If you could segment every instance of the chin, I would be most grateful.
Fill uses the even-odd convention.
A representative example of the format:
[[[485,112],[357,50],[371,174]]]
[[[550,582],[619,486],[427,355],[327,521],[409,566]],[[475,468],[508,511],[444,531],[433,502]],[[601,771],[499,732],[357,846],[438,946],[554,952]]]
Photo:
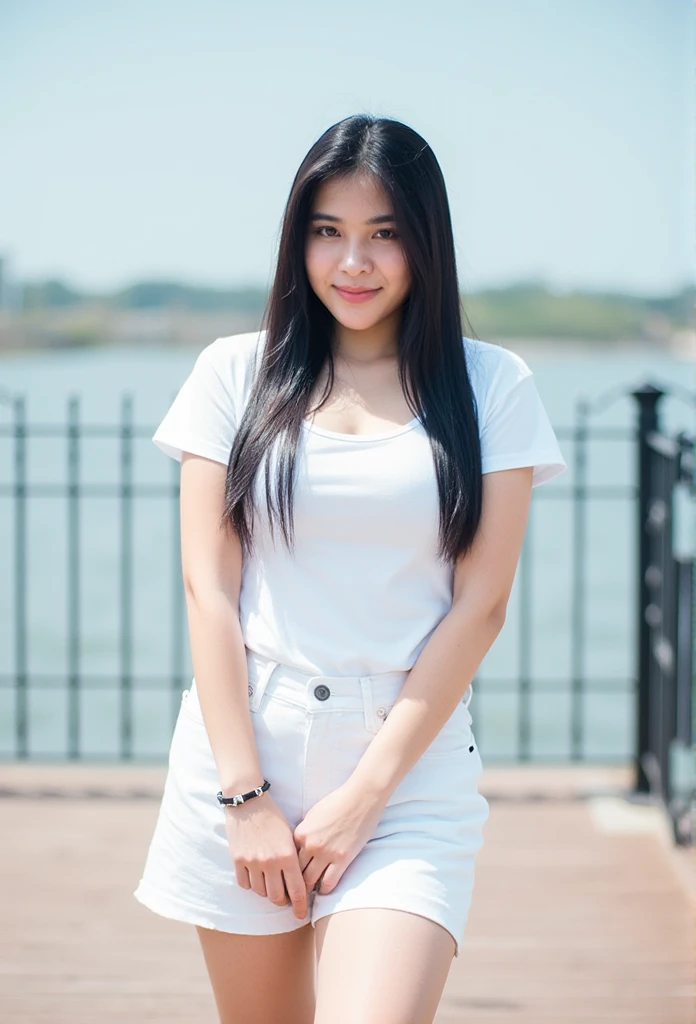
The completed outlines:
[[[386,316],[370,316],[369,318],[365,316],[352,316],[332,311],[334,318],[344,327],[351,330],[360,330],[373,328],[383,320]]]
[[[336,320],[346,327],[357,329],[373,327],[393,314],[393,309],[370,310],[358,305],[346,309],[346,305],[334,303],[324,303]]]

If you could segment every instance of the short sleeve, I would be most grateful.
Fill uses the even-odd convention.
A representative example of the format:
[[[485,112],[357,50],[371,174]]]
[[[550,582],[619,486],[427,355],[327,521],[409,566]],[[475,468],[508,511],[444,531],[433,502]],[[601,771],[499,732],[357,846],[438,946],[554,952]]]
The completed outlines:
[[[483,473],[533,465],[532,487],[543,484],[565,471],[567,464],[561,452],[559,444],[538,391],[533,373],[522,358],[508,350],[500,347],[498,364],[488,384],[482,422],[480,428]]]
[[[215,342],[202,350],[188,376],[152,437],[152,441],[166,454],[180,462],[183,450],[227,465],[237,426],[237,419],[233,393],[224,383],[221,374],[215,364],[217,351]]]

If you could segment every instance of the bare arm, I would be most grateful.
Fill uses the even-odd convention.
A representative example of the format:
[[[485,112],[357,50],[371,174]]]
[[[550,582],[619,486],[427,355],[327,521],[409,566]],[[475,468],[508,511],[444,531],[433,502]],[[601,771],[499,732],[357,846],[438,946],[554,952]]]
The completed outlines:
[[[248,706],[246,653],[239,617],[242,557],[240,539],[231,531],[225,533],[218,528],[223,503],[226,468],[223,464],[185,452],[182,457],[180,501],[182,565],[194,675],[203,717],[225,796],[244,791],[260,784],[263,778]]]
[[[248,702],[248,679],[245,647],[239,618],[242,560],[241,544],[233,530],[223,530],[218,526],[223,507],[226,465],[186,452],[182,454],[180,503],[182,564],[194,674],[204,722],[224,795],[248,791],[261,783],[263,777]],[[290,824],[268,791],[261,796],[225,811],[225,826],[238,884],[281,906],[290,902],[296,918],[305,919],[307,912],[307,893]]]
[[[484,657],[502,628],[527,523],[531,492],[532,467],[483,474],[483,511],[479,530],[469,554],[455,566],[452,607],[434,630],[413,667],[388,717],[360,760],[351,777],[364,793],[371,793],[376,802],[385,804],[392,792],[436,736],[461,700]]]

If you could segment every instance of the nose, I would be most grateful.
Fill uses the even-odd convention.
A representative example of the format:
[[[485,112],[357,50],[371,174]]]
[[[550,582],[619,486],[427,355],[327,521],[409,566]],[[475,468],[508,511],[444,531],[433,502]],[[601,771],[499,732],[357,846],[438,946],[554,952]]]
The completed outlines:
[[[349,274],[358,274],[364,272],[370,272],[372,269],[372,262],[366,250],[358,239],[353,241],[347,239],[343,248],[339,262],[338,269]]]

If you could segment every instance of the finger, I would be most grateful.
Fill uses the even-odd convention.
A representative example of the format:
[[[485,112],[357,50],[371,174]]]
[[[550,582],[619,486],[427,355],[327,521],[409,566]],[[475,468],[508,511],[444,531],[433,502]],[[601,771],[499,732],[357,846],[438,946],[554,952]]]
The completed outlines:
[[[336,864],[331,863],[326,868],[317,886],[317,890],[320,895],[325,895],[332,891],[335,887],[343,873],[343,868]]]
[[[284,878],[280,870],[268,870],[265,875],[265,882],[268,899],[277,906],[282,906],[287,905],[290,901],[285,888]]]
[[[251,882],[251,889],[259,895],[263,897],[267,896],[265,876],[262,870],[258,867],[254,866],[250,866],[248,869]]]
[[[312,860],[312,855],[303,847],[298,853],[298,861],[301,871],[304,872],[307,866]]]
[[[303,875],[306,891],[310,892],[316,885],[327,865],[321,863],[315,856],[304,870]]]
[[[299,870],[299,866],[296,864],[292,866],[284,869],[285,885],[295,916],[299,919],[304,919],[307,915],[307,891],[302,874]]]
[[[235,864],[235,875],[237,883],[240,887],[248,890],[251,889],[251,882],[246,865],[242,864]]]

